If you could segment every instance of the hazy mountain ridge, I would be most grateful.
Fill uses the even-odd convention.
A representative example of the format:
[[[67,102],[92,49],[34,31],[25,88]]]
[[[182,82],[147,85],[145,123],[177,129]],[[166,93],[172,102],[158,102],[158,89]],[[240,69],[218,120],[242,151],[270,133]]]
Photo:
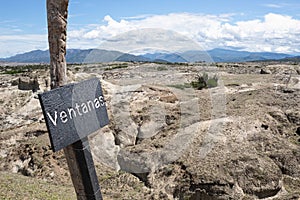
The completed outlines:
[[[278,60],[284,59],[299,60],[299,56],[293,56],[288,54],[267,52],[254,52],[242,51],[230,50],[217,48],[207,51],[200,51],[196,50],[188,51],[180,53],[147,53],[140,55],[135,55],[127,53],[123,53],[119,51],[111,51],[99,49],[87,49],[83,50],[79,49],[67,49],[66,59],[68,63],[98,63],[102,62],[125,61],[152,62],[168,62],[172,63],[189,62],[240,62],[255,61]],[[35,50],[21,54],[14,55],[8,58],[0,58],[0,61],[9,62],[32,63],[49,63],[49,50]]]
[[[174,53],[151,53],[153,54],[148,53],[146,54],[144,54],[143,57],[145,57],[152,61],[162,62],[164,61],[173,63],[171,62],[179,62],[177,63],[184,62],[189,62],[189,61],[183,58],[180,54]]]
[[[256,61],[273,60],[278,60],[290,57],[292,57],[292,55],[280,53],[264,52],[256,52],[240,51],[223,49],[215,48],[217,49],[209,50],[208,53],[210,55],[215,62],[237,62]]]

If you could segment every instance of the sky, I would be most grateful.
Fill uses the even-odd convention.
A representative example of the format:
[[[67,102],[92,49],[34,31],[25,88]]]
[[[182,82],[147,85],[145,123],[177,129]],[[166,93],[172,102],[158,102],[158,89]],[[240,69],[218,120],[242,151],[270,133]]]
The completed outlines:
[[[177,40],[178,46],[184,43],[182,37],[192,42],[187,44],[196,44],[205,50],[216,48],[221,48],[261,52],[276,52],[300,55],[300,0],[253,0],[249,1],[233,0],[145,0],[113,0],[109,1],[99,0],[70,0],[69,5],[67,35],[67,48],[78,48],[82,49],[99,48],[106,42],[124,35],[134,32],[142,33],[148,32],[148,34],[135,35],[139,41],[145,37],[148,42],[145,47],[149,47],[150,43],[160,41],[156,39],[161,31],[165,31],[163,46],[172,46]],[[45,50],[48,48],[46,10],[46,0],[7,1],[2,0],[0,10],[0,58],[7,57],[37,49]],[[181,38],[174,38],[171,45],[167,35],[172,32],[181,35]],[[129,44],[127,48],[136,48]]]

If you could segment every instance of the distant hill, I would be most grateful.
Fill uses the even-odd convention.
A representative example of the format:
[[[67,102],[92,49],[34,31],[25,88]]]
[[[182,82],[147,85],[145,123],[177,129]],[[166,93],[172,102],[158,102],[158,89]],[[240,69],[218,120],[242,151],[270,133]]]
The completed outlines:
[[[292,56],[288,54],[279,53],[261,52],[236,51],[234,50],[220,49],[219,48],[208,51],[208,53],[212,58],[215,62],[239,62],[256,61],[273,60],[277,60],[287,58]]]
[[[299,55],[298,57],[294,57],[288,54],[277,53],[263,52],[254,52],[242,51],[230,50],[217,48],[207,51],[188,51],[180,53],[148,53],[141,55],[135,55],[121,52],[117,51],[112,51],[97,49],[88,49],[84,50],[76,49],[67,49],[66,59],[68,63],[97,63],[102,62],[125,61],[152,62],[168,62],[172,63],[179,62],[177,63],[186,62],[236,62],[259,61],[275,60],[294,59],[299,60]],[[4,58],[0,59],[0,62],[8,62],[31,63],[49,63],[49,51],[47,50],[44,51],[40,50],[35,50],[25,53],[16,55],[8,58]]]
[[[151,53],[153,54],[148,53],[146,54],[144,54],[143,57],[145,57],[152,61],[161,62],[168,62],[173,63],[177,62],[178,63],[189,62],[188,60],[184,59],[181,55],[174,53]]]
[[[117,51],[110,51],[98,49],[89,49],[85,50],[75,49],[68,49],[66,55],[66,59],[68,63],[98,63],[102,62],[123,61],[150,61],[150,60],[146,58],[141,56],[137,56],[129,54],[125,54],[121,52]],[[4,62],[8,62],[31,63],[50,63],[49,52],[48,50],[43,51],[41,50],[35,50],[33,51],[27,52],[22,54],[18,54],[14,56],[8,58],[4,58],[0,59],[0,61]]]
[[[280,61],[287,62],[300,62],[300,56],[292,56],[294,57],[283,58],[285,59],[280,59]]]
[[[91,52],[92,51],[94,50],[92,49],[83,50],[77,49],[68,49],[67,52],[66,56],[66,60],[70,63],[82,63]]]
[[[0,59],[0,61],[10,62],[29,63],[48,63],[50,62],[50,58],[49,51],[47,50],[44,51],[40,50],[35,50],[33,51],[27,52],[22,54],[18,54],[14,56],[8,58]],[[68,49],[67,52],[66,58],[68,61],[69,62],[83,62],[83,61],[86,57],[92,50],[86,50],[72,49]]]
[[[14,62],[31,63],[49,63],[50,59],[49,56],[49,52],[48,50],[44,51],[40,50],[36,50],[28,52],[22,54],[18,54],[14,56],[8,58],[0,59],[1,61],[10,62]]]
[[[249,56],[250,52],[244,51],[240,51],[228,50],[216,48],[217,49],[209,50],[208,53],[212,58],[215,62],[236,62],[241,60],[241,58],[245,58],[245,57]]]
[[[123,54],[116,59],[114,60],[117,61],[126,61],[130,62],[128,61],[143,62],[149,62],[153,60],[147,58],[143,56],[138,56],[130,54],[126,54],[128,53],[124,54]]]
[[[92,63],[109,62],[114,61],[118,58],[124,54],[118,51],[110,51],[98,49],[91,49],[90,51],[83,60],[82,60],[78,62],[85,63]],[[67,61],[68,62],[72,62],[67,59],[69,58],[68,57],[66,57]],[[67,54],[68,55],[68,51]],[[75,61],[71,61],[73,62]]]
[[[191,50],[190,51],[186,51],[182,53],[180,53],[180,56],[186,60],[190,62],[214,62],[211,57],[211,55],[207,54],[209,53],[205,51]]]

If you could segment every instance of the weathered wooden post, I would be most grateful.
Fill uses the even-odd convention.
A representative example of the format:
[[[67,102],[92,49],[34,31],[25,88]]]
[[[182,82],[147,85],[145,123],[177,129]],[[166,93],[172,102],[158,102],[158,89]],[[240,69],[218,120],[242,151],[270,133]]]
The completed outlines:
[[[94,200],[102,199],[101,195],[100,188],[96,174],[87,136],[109,123],[106,107],[106,104],[103,96],[100,81],[96,77],[76,84],[70,84],[39,94],[39,97],[46,123],[53,151],[57,151],[64,149],[72,180],[78,199],[91,200],[96,199]]]
[[[49,40],[50,62],[50,66],[51,88],[52,90],[39,95],[40,101],[48,130],[53,151],[57,151],[63,149],[65,154],[74,187],[77,195],[77,199],[84,200],[100,200],[102,197],[87,137],[91,133],[108,124],[108,118],[100,81],[97,79],[93,79],[76,84],[65,85],[67,80],[66,73],[66,32],[68,9],[68,0],[47,0],[48,42]]]
[[[51,85],[51,89],[62,86],[62,85],[66,84],[66,61],[65,57],[66,53],[66,36],[67,24],[68,8],[68,4],[69,0],[47,0],[47,11],[48,33],[48,37],[50,57],[50,71]]]

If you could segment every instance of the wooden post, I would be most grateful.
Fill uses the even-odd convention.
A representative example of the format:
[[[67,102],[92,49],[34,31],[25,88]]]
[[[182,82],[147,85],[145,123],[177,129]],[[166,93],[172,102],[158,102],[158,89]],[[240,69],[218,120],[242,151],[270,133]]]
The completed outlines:
[[[66,53],[66,34],[67,26],[68,4],[69,0],[47,0],[47,10],[48,32],[48,37],[50,57],[50,67],[51,89],[62,86],[62,85],[66,84],[66,61],[65,57]]]
[[[92,157],[90,150],[89,143],[87,137],[74,143],[64,148],[64,152],[66,157],[72,179],[73,184],[77,195],[77,200],[98,200],[102,199],[102,197],[97,177]]]
[[[66,73],[66,61],[65,57],[66,53],[66,36],[67,24],[68,6],[69,0],[47,0],[47,10],[48,32],[48,37],[50,57],[50,66],[51,88],[52,89],[65,85],[67,80]],[[64,148],[65,157],[66,157],[72,180],[77,196],[77,200],[98,200],[102,199],[100,188],[97,177],[87,137],[86,137]]]

